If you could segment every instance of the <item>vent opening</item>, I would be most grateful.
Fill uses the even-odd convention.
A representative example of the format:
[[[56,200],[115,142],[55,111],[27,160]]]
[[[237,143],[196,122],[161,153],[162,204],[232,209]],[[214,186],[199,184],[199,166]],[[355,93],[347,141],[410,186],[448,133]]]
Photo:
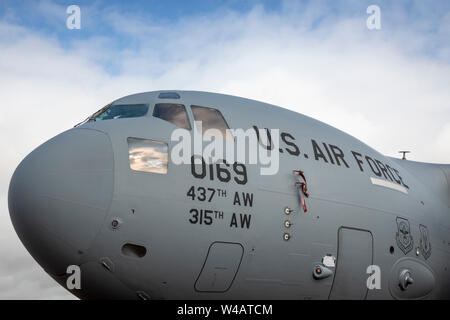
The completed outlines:
[[[122,246],[122,253],[127,256],[142,258],[143,257],[146,255],[147,250],[146,248],[142,246],[129,243],[128,243]]]

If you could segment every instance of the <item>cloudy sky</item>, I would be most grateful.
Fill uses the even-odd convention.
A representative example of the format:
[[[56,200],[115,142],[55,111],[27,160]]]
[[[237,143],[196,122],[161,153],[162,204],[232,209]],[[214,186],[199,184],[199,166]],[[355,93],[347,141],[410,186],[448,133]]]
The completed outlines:
[[[7,208],[7,190],[13,170],[28,153],[46,140],[71,127],[114,99],[133,93],[164,89],[181,89],[220,92],[259,100],[288,108],[328,123],[355,136],[387,156],[398,156],[396,151],[404,149],[413,151],[408,159],[450,164],[450,0],[393,1],[389,0],[319,1],[253,1],[249,0],[159,1],[31,1],[0,0],[0,147],[2,151],[0,164],[0,299],[71,299],[71,295],[53,281],[34,261],[21,244],[12,227]],[[81,8],[81,30],[69,30],[66,26],[66,8],[74,3]],[[381,30],[369,30],[366,25],[368,5],[379,5],[381,12]]]

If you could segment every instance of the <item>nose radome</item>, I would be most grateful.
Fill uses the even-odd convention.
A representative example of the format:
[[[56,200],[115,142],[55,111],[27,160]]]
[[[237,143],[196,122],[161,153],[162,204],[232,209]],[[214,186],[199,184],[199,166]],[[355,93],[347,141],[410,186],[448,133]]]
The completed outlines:
[[[108,211],[113,192],[114,170],[112,145],[107,134],[96,130],[75,128],[67,131],[51,139],[30,153],[20,164],[14,173],[10,183],[8,198],[10,216],[16,231],[27,250],[48,273],[55,275],[64,274],[69,265],[80,263],[83,255],[89,248],[99,231]]]

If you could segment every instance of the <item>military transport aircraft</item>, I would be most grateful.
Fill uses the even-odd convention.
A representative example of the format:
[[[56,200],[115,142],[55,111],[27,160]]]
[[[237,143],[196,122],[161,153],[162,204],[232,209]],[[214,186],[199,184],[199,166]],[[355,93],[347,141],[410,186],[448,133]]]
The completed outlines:
[[[27,250],[49,275],[79,298],[171,299],[450,299],[450,165],[421,163],[384,156],[350,135],[309,117],[275,106],[247,99],[212,93],[176,90],[140,93],[121,98],[101,109],[79,125],[54,137],[30,153],[20,164],[11,178],[8,198],[10,215],[16,231]],[[195,151],[195,134],[223,133],[222,137],[209,134],[210,141],[221,141],[235,147],[239,132],[228,129],[238,129],[256,137],[257,147],[268,155],[270,161],[250,163],[252,152],[250,145],[244,150],[244,160],[227,160],[229,154],[213,158]],[[81,281],[79,287],[67,288],[72,272],[77,265]],[[180,144],[182,134],[189,137],[183,151]],[[176,163],[181,156],[191,161]],[[174,132],[181,136],[174,140]]]

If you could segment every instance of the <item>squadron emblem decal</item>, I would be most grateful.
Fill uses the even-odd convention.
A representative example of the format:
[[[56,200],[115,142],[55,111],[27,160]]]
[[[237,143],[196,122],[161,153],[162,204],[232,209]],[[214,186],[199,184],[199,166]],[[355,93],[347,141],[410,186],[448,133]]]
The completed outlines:
[[[420,249],[424,258],[427,259],[430,257],[431,253],[431,244],[429,234],[427,227],[426,227],[422,225],[419,226],[420,232]]]
[[[399,217],[396,219],[397,223],[398,230],[396,234],[396,238],[397,246],[402,250],[405,255],[412,250],[414,243],[410,230],[410,225],[408,220]]]

